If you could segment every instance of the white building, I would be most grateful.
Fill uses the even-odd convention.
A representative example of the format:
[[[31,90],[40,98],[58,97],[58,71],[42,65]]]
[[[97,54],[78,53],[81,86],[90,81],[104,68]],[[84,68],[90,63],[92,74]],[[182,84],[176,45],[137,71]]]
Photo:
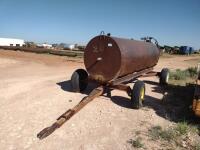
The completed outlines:
[[[64,49],[70,49],[71,50],[75,48],[75,44],[65,44],[64,47]]]
[[[42,44],[37,44],[38,47],[45,48],[52,48],[52,45],[50,44],[44,43]]]
[[[75,47],[75,45],[74,44],[70,44],[69,46],[70,50],[74,49]]]
[[[20,39],[16,39],[6,38],[0,38],[0,46],[23,46],[25,44],[24,40]]]

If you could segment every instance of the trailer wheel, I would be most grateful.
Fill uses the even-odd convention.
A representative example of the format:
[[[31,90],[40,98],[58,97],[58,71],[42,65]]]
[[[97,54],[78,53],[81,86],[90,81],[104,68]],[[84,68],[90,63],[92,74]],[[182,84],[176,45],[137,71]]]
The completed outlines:
[[[145,85],[143,81],[137,81],[134,85],[132,91],[131,100],[133,104],[133,108],[138,109],[142,107],[143,105],[143,103],[145,95]]]
[[[84,91],[87,87],[88,83],[88,73],[83,69],[78,69],[75,71],[74,72],[71,77],[71,82],[72,90],[75,92],[80,92]]]
[[[169,80],[169,69],[167,68],[163,68],[160,74],[160,84],[163,85],[167,85]]]

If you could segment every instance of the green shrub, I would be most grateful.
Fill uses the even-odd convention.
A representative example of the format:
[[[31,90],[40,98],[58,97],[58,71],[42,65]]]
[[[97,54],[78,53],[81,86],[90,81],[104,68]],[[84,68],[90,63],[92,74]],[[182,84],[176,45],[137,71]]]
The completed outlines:
[[[170,72],[170,79],[177,80],[185,80],[187,76],[187,72],[183,71],[179,69],[178,69],[174,72]]]
[[[198,135],[198,127],[200,126],[194,126],[187,123],[188,122],[182,121],[184,122],[180,122],[173,126],[169,127],[165,129],[162,129],[161,126],[154,126],[149,129],[149,135],[152,139],[153,140],[161,142],[164,141],[169,143],[172,145],[169,145],[169,149],[175,149],[175,145],[177,149],[181,148],[179,149],[185,148],[186,145],[188,149],[199,150],[200,150],[200,146],[198,138],[193,142],[185,143],[184,145],[183,140],[184,142],[187,137],[188,139],[188,135],[195,137],[193,134],[188,134],[192,132]],[[193,128],[195,129],[192,129]]]
[[[165,129],[167,130],[161,130],[163,129],[159,126],[156,126],[152,127],[149,131],[150,135],[153,140],[163,139],[164,140],[169,141],[173,140],[176,136],[176,134],[175,130],[172,129],[174,128]]]
[[[186,135],[184,134],[188,133],[189,129],[189,127],[187,123],[185,122],[181,122],[179,123],[174,127],[168,128],[163,130],[160,126],[155,126],[150,129],[149,132],[150,135],[153,140],[164,139],[162,140],[169,141],[174,140],[178,137],[182,135]]]
[[[196,76],[197,74],[197,67],[189,67],[188,69],[184,70],[177,69],[174,71],[170,72],[170,79],[175,80],[185,80],[187,78],[192,78]]]
[[[133,146],[131,147],[140,148],[144,147],[144,145],[141,141],[143,140],[139,137],[135,140],[131,139],[127,142],[129,143]]]
[[[150,135],[153,141],[154,140],[158,140],[160,137],[160,133],[162,130],[161,126],[156,126],[152,127],[149,131]]]
[[[200,150],[200,144],[198,143],[199,144],[194,145],[193,149],[196,150]]]
[[[190,77],[195,77],[197,74],[197,67],[190,67],[187,69],[186,70],[189,74]]]
[[[141,134],[141,131],[136,131],[135,134],[137,135]]]
[[[189,127],[187,123],[185,122],[179,122],[175,128],[175,129],[178,133],[180,135],[186,135],[184,134],[188,133],[189,129]]]
[[[160,138],[164,140],[169,141],[174,140],[174,139],[176,136],[176,132],[172,129],[168,129],[166,130],[162,130],[164,131],[160,132]]]

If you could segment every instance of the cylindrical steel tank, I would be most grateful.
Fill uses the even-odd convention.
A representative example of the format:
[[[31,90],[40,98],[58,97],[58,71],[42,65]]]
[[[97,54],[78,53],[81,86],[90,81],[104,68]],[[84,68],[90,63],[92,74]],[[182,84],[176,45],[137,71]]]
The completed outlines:
[[[87,44],[84,55],[84,63],[87,71],[92,79],[96,80],[100,82],[107,82],[115,80],[116,78],[124,76],[128,74],[146,69],[155,66],[157,63],[159,58],[160,52],[156,45],[152,43],[147,42],[143,41],[139,41],[114,37],[113,37],[102,35],[94,37],[94,38]]]

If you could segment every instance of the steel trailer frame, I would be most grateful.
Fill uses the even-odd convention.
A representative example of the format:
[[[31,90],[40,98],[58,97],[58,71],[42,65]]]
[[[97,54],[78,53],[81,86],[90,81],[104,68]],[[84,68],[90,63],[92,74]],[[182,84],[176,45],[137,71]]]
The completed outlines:
[[[127,75],[120,78],[115,79],[115,80],[103,85],[102,84],[97,82],[99,85],[100,84],[97,88],[93,89],[91,93],[87,96],[82,99],[76,106],[71,109],[68,110],[59,117],[56,122],[51,125],[51,126],[44,129],[39,133],[37,135],[38,138],[41,139],[45,138],[51,134],[58,128],[59,128],[68,120],[74,115],[82,109],[83,107],[96,98],[106,93],[108,94],[106,95],[111,95],[110,90],[112,89],[116,89],[124,91],[130,96],[132,91],[130,86],[126,85],[126,82],[131,82],[129,81],[134,80],[140,77],[159,76],[160,76],[161,72],[157,72],[153,71],[153,67],[141,71],[132,73]],[[88,77],[87,83],[88,82],[96,82]]]

